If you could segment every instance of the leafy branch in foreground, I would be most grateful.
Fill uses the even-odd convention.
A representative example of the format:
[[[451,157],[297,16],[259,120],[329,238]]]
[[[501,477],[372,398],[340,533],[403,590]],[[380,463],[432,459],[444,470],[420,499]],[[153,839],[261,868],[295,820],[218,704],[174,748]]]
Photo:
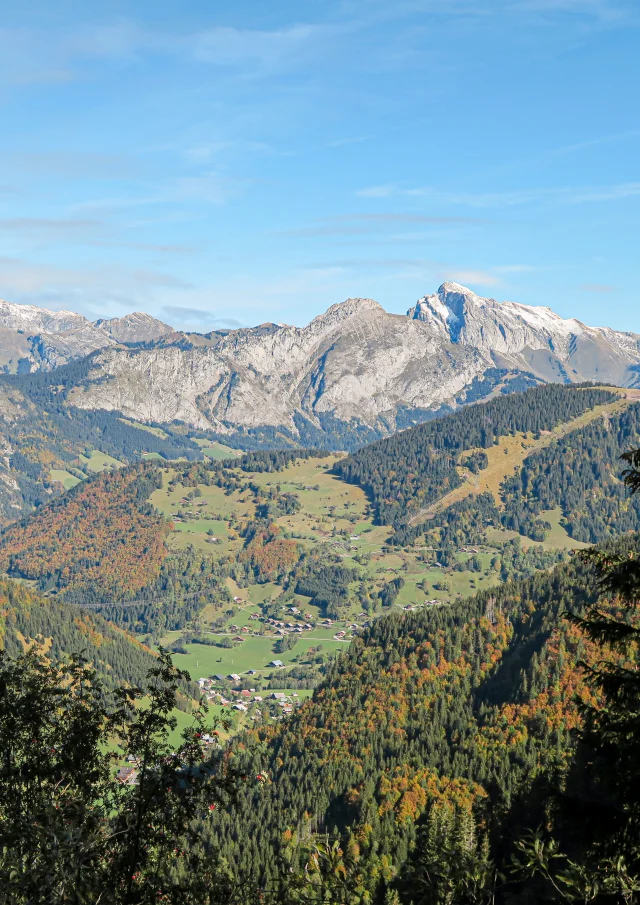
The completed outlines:
[[[212,759],[204,755],[203,734],[216,738],[218,729],[207,724],[207,707],[201,702],[175,751],[168,738],[177,725],[172,712],[176,704],[178,688],[185,676],[163,651],[149,674],[147,689],[120,688],[110,705],[97,673],[79,657],[54,666],[33,650],[13,660],[0,651],[0,901],[5,905],[35,903],[85,905],[129,905],[160,902],[204,905],[231,900],[233,881],[215,857],[198,846],[193,822],[211,818],[222,803],[232,799],[236,778],[223,757]],[[128,766],[116,773],[117,763],[126,759]]]
[[[609,899],[631,904],[636,901],[635,893],[640,892],[640,878],[629,873],[624,857],[608,858],[592,864],[574,861],[562,852],[556,840],[545,838],[544,832],[540,829],[527,835],[516,843],[518,854],[514,859],[514,875],[528,880],[541,876],[553,891],[553,900],[571,903],[593,903]]]

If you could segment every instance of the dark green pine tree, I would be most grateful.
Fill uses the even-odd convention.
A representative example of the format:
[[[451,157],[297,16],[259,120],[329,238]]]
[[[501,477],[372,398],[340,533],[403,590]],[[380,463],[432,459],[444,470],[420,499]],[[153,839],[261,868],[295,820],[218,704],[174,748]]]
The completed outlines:
[[[548,838],[540,829],[517,844],[521,856],[516,859],[516,873],[533,878],[545,878],[542,886],[536,888],[537,901],[633,905],[640,900],[640,555],[636,536],[628,543],[607,548],[587,551],[581,556],[595,568],[603,601],[591,606],[583,617],[574,614],[569,617],[600,650],[602,657],[596,664],[580,663],[598,700],[595,705],[583,705],[585,718],[565,795],[561,799],[554,837]],[[629,467],[622,477],[633,495],[640,490],[640,448],[622,455]]]

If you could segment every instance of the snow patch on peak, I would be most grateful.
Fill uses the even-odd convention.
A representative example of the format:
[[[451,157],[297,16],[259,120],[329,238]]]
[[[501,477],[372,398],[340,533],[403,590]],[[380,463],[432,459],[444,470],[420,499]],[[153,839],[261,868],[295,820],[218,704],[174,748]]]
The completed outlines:
[[[437,291],[438,296],[442,297],[449,293],[462,294],[466,296],[472,296],[477,297],[475,293],[467,287],[454,281],[445,281],[440,286]]]
[[[0,326],[9,329],[36,332],[60,332],[88,325],[89,321],[82,315],[66,310],[54,311],[27,304],[21,304],[0,300]]]
[[[611,335],[600,329],[588,327],[575,318],[564,319],[547,306],[531,306],[509,301],[502,302],[480,296],[458,283],[447,281],[440,286],[436,294],[423,297],[408,312],[408,316],[425,322],[451,343],[472,345],[490,355],[501,354],[512,358],[538,350],[551,353],[563,361],[569,360],[577,339],[593,342],[611,342]],[[613,342],[618,351],[635,343],[618,339]]]
[[[521,318],[534,328],[540,330],[559,331],[565,334],[579,335],[587,329],[583,323],[574,318],[564,319],[547,306],[531,306],[515,302],[505,301],[501,305],[504,310],[510,312],[515,316]]]

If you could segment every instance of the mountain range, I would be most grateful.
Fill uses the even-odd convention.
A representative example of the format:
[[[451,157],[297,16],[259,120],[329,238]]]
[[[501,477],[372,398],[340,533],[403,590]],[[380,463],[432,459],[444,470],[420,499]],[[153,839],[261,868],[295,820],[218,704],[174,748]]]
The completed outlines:
[[[640,385],[640,336],[562,318],[549,309],[481,297],[457,283],[445,282],[435,294],[423,297],[405,315],[389,314],[374,300],[356,297],[334,305],[303,328],[269,323],[252,328],[196,333],[179,332],[146,314],[136,313],[120,318],[91,322],[80,315],[0,303],[0,332],[4,354],[19,371],[46,370],[83,358],[76,381],[66,381],[65,403],[78,409],[115,411],[137,421],[168,425],[174,422],[224,438],[233,445],[296,444],[349,449],[473,401],[543,382],[577,383],[588,380],[628,387]]]
[[[102,319],[92,322],[80,314],[69,311],[53,311],[29,305],[22,305],[0,300],[0,368],[6,373],[26,373],[37,370],[54,368],[85,356],[96,350],[120,343],[136,343],[148,341],[173,332],[172,328],[143,312],[135,312],[120,318]]]

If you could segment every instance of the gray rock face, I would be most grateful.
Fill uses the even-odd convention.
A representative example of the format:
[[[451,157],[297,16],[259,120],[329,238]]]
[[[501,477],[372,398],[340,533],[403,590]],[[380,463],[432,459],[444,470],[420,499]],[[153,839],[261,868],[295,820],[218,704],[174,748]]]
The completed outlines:
[[[199,334],[177,333],[146,315],[135,314],[112,321],[64,323],[64,328],[34,337],[30,354],[48,368],[90,351],[100,350],[91,357],[89,375],[68,393],[68,403],[81,408],[118,411],[135,420],[169,424],[175,420],[203,430],[237,438],[249,432],[276,440],[346,447],[400,429],[441,411],[513,386],[519,389],[528,382],[596,380],[631,386],[640,384],[640,336],[586,326],[575,319],[563,320],[551,310],[482,298],[456,283],[444,283],[436,294],[422,298],[405,316],[390,314],[372,299],[354,298],[333,306],[302,328],[267,323],[255,328]],[[0,350],[4,339],[0,320]],[[143,346],[121,345],[144,341]]]
[[[487,364],[478,350],[458,348],[441,341],[425,323],[386,313],[377,303],[367,299],[353,299],[335,306],[303,328],[287,326],[234,331],[224,335],[212,334],[207,342],[184,348],[184,343],[141,349],[106,349],[93,360],[95,366],[85,385],[74,392],[69,400],[78,407],[115,409],[133,418],[159,422],[182,421],[195,427],[226,433],[263,427],[284,428],[295,437],[298,433],[296,415],[320,427],[323,416],[363,423],[386,432],[395,427],[398,408],[438,407],[464,388]]]
[[[81,315],[68,311],[51,311],[34,306],[14,304],[0,299],[0,327],[6,329],[28,333],[57,333],[80,328],[89,322]]]
[[[6,372],[51,369],[83,357],[96,350],[120,343],[134,343],[150,341],[173,333],[173,329],[145,313],[138,312],[119,318],[101,319],[93,323],[81,315],[68,311],[51,311],[33,306],[14,304],[0,299],[0,368]]]
[[[423,297],[407,315],[428,324],[445,339],[455,344],[472,346],[491,356],[495,362],[530,371],[545,380],[568,379],[575,382],[587,379],[629,385],[635,379],[633,369],[640,359],[640,335],[587,326],[575,319],[563,319],[547,307],[528,306],[512,302],[501,303],[489,298],[483,298],[456,283],[445,282],[434,295]]]

